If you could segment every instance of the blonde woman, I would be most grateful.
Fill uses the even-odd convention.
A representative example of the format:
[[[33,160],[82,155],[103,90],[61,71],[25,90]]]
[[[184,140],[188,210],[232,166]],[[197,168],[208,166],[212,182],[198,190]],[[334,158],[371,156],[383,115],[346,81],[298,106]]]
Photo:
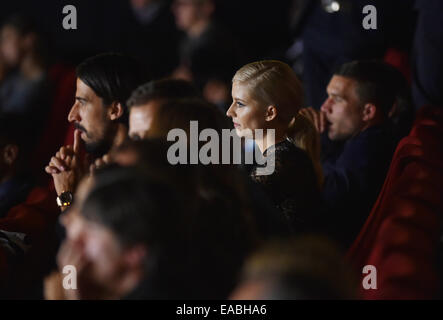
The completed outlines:
[[[250,175],[254,181],[260,184],[295,232],[304,231],[315,225],[315,215],[318,211],[321,196],[319,191],[322,178],[319,162],[319,143],[317,134],[309,120],[299,115],[299,110],[302,104],[303,96],[302,85],[293,71],[287,64],[279,61],[260,61],[246,65],[236,72],[232,82],[232,104],[227,112],[227,116],[232,118],[237,134],[241,137],[253,139],[264,156],[275,156],[275,172],[270,175],[257,175],[256,167]],[[269,143],[267,135],[267,129],[274,129],[275,137],[274,143]],[[263,136],[253,134],[255,129],[263,129]]]

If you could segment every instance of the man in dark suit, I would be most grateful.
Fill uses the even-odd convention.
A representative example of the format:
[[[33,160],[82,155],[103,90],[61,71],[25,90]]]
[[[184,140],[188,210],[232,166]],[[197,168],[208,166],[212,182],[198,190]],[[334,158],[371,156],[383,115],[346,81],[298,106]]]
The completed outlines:
[[[388,119],[388,115],[394,103],[396,93],[389,81],[391,68],[383,63],[374,61],[356,61],[342,65],[334,74],[327,88],[328,97],[323,104],[320,112],[312,108],[302,110],[302,113],[314,122],[319,132],[324,132],[322,148],[323,157],[322,162],[325,180],[323,187],[323,195],[327,208],[325,219],[328,233],[344,247],[348,247],[355,238],[363,225],[375,201],[382,186],[389,166],[393,151],[392,127]]]

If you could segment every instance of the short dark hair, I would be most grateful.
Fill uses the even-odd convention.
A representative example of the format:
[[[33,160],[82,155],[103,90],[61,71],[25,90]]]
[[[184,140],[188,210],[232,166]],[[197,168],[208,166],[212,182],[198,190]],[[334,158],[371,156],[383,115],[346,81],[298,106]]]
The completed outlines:
[[[84,218],[104,226],[111,231],[122,245],[130,247],[139,244],[145,244],[149,251],[145,267],[146,280],[149,284],[150,298],[163,299],[225,299],[233,289],[243,261],[255,246],[256,242],[248,213],[240,195],[233,190],[238,184],[226,184],[219,180],[217,176],[210,175],[210,170],[203,166],[170,166],[172,172],[160,164],[164,174],[156,174],[156,164],[151,163],[150,168],[132,167],[109,167],[101,171],[97,171],[92,188],[81,206],[80,211]],[[187,181],[198,180],[187,184],[177,182],[176,170],[183,171],[181,178],[188,177]],[[233,178],[235,174],[224,174],[222,178]],[[158,156],[151,153],[151,157]]]
[[[384,116],[388,115],[396,99],[396,89],[392,82],[392,73],[395,68],[381,61],[373,60],[359,60],[346,63],[339,67],[334,73],[334,75],[341,76],[355,80],[357,83],[357,94],[362,104],[368,103],[372,103],[381,110]]]
[[[0,113],[0,146],[4,146],[9,144],[16,145],[19,149],[18,163],[22,165],[24,161],[28,158],[28,155],[31,149],[32,144],[35,143],[35,136],[34,128],[32,125],[32,120],[25,116],[8,113]]]
[[[120,103],[124,109],[124,113],[119,122],[128,124],[128,111],[126,102],[134,89],[146,80],[146,76],[140,64],[134,59],[124,55],[113,53],[106,53],[94,56],[87,59],[78,66],[76,72],[77,77],[94,91],[103,101],[103,105],[108,105],[114,102]]]
[[[209,103],[202,99],[179,99],[177,100],[171,100],[163,104],[156,114],[150,130],[153,135],[157,137],[166,137],[169,131],[176,128],[182,129],[189,134],[190,121],[198,121],[199,131],[209,128],[214,129],[221,134],[222,129],[229,127],[225,117],[215,105]]]
[[[190,82],[184,80],[174,79],[163,79],[161,80],[154,80],[140,86],[132,93],[127,103],[129,108],[145,104],[152,100],[161,99],[168,99],[166,100],[175,99],[198,98],[201,97],[200,93],[196,87]]]
[[[129,246],[141,243],[150,244],[157,241],[172,225],[168,219],[176,219],[181,208],[177,207],[178,202],[178,194],[167,184],[149,179],[134,168],[122,168],[115,166],[98,172],[96,176],[94,186],[83,204],[82,214],[90,220],[95,221],[109,228],[116,236],[119,242],[123,245]]]

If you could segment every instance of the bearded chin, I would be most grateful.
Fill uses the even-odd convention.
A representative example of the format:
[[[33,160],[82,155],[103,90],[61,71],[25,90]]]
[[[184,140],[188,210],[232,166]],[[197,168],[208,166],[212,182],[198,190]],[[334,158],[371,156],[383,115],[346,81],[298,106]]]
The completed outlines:
[[[85,140],[85,151],[94,159],[101,158],[111,150],[115,136],[116,132],[116,128],[109,123],[105,127],[104,134],[102,138],[97,141],[93,141],[87,142]]]
[[[101,140],[103,141],[85,143],[85,151],[94,159],[100,158],[102,157],[109,152],[112,146],[110,142],[106,140]]]

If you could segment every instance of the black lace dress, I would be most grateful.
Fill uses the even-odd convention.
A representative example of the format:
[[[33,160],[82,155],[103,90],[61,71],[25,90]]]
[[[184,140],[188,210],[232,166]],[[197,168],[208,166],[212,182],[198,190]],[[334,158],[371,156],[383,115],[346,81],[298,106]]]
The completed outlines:
[[[251,173],[252,180],[263,188],[281,215],[281,218],[287,222],[294,233],[313,231],[320,225],[318,218],[321,206],[321,198],[316,176],[312,163],[307,153],[288,140],[285,140],[267,149],[264,154],[265,157],[275,157],[275,169],[273,173],[269,175],[258,174],[266,165],[254,167]]]

